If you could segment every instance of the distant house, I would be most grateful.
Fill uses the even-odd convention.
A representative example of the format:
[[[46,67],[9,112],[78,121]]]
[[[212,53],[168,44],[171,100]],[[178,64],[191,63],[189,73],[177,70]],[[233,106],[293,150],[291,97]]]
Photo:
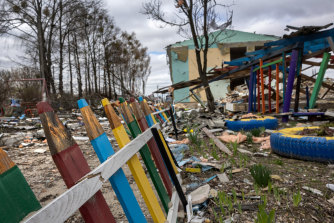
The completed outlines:
[[[258,34],[233,30],[225,30],[224,32],[218,31],[211,33],[210,35],[215,37],[218,43],[211,46],[208,51],[208,66],[207,71],[208,71],[216,67],[221,69],[223,61],[230,61],[245,56],[245,53],[261,49],[264,43],[276,40],[279,38],[278,37],[269,35]],[[169,66],[172,83],[174,84],[199,78],[196,61],[195,49],[192,38],[190,39],[167,46],[167,54],[169,62]],[[227,88],[231,83],[229,79],[212,82],[210,85],[215,100],[226,96]],[[182,100],[182,102],[194,102],[192,98],[181,100],[189,95],[189,87],[185,87],[185,88],[174,90],[174,101]],[[198,95],[204,101],[206,101],[205,92],[203,89]]]

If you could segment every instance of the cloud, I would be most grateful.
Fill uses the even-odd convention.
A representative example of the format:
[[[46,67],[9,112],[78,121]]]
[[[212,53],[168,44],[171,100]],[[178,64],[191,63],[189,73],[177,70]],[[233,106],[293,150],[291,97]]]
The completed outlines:
[[[300,26],[307,25],[324,25],[334,21],[333,0],[323,0],[319,1],[311,0],[282,0],[278,1],[248,0],[225,0],[220,2],[233,5],[228,9],[233,10],[233,20],[232,24],[234,29],[237,30],[282,36],[285,32],[286,25]],[[167,26],[160,28],[161,24],[148,19],[145,15],[141,14],[142,4],[148,0],[115,1],[103,0],[104,5],[109,15],[113,17],[118,27],[130,33],[135,32],[137,37],[144,46],[148,47],[149,53],[150,51],[152,71],[147,84],[147,93],[154,91],[157,86],[162,87],[171,84],[169,73],[169,69],[166,61],[165,48],[168,45],[184,39],[177,34],[177,28]],[[0,58],[0,66],[9,66],[14,65],[7,59],[8,57],[15,59],[15,54],[23,54],[20,41],[7,40],[5,41],[1,38],[0,46],[2,50],[2,58]],[[167,16],[176,11],[172,1],[166,0],[162,0],[166,4]]]

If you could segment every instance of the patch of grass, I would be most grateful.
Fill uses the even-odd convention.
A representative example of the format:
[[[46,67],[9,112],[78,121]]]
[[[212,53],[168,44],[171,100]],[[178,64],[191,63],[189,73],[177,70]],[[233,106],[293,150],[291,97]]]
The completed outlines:
[[[255,164],[257,165],[253,165],[250,170],[252,176],[256,184],[261,187],[265,187],[269,185],[268,184],[270,180],[270,176],[271,172],[266,166],[262,166],[261,164]]]
[[[298,192],[293,194],[293,205],[294,207],[298,207],[300,203],[302,198],[300,192],[300,190],[298,190]]]
[[[247,143],[249,144],[253,144],[253,135],[249,132],[246,134],[247,138]]]
[[[251,135],[257,137],[259,137],[261,132],[262,131],[258,128],[257,128],[250,130]]]
[[[269,214],[266,212],[265,207],[264,205],[260,205],[259,207],[259,211],[257,215],[257,218],[255,222],[258,223],[273,223],[275,220],[275,211],[273,208],[269,213]]]
[[[238,144],[235,140],[235,142],[230,142],[230,146],[232,149],[234,157],[235,156],[236,156],[238,152],[237,148],[238,150]]]
[[[273,163],[278,165],[283,166],[283,161],[279,159],[275,159],[273,162]]]

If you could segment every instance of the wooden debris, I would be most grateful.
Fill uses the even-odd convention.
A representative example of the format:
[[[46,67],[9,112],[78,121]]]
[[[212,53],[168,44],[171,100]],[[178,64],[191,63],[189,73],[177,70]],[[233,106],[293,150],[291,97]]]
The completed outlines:
[[[204,128],[202,129],[205,134],[214,141],[214,142],[218,148],[224,152],[229,155],[232,155],[232,153],[221,141],[210,132],[207,128]]]

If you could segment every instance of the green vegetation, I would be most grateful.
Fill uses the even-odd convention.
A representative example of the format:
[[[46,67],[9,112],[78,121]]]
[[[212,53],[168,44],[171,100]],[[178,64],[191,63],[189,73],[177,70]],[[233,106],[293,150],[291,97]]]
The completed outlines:
[[[273,163],[278,165],[283,166],[283,161],[279,159],[275,159],[273,162]]]
[[[275,211],[273,208],[269,213],[269,214],[266,212],[265,207],[264,205],[260,205],[259,207],[259,211],[257,215],[257,218],[255,222],[258,223],[270,223],[274,222],[275,218]]]
[[[294,207],[298,207],[300,202],[301,202],[301,198],[302,200],[301,196],[300,191],[299,189],[298,192],[293,194],[293,205]]]
[[[261,187],[265,187],[269,185],[268,184],[270,180],[270,176],[271,172],[270,171],[266,166],[262,166],[261,164],[255,164],[257,165],[253,165],[250,170],[252,176],[256,184]]]

